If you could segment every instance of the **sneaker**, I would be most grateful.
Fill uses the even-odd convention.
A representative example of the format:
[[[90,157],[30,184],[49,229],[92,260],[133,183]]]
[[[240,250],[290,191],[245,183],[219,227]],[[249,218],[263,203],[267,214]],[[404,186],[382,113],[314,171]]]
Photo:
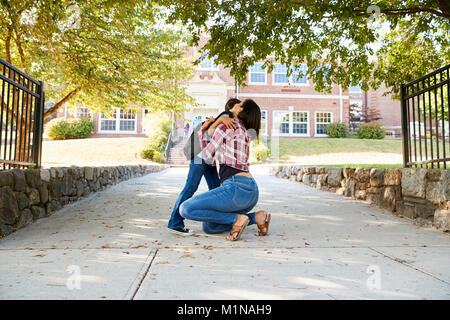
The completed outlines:
[[[166,228],[168,229],[168,231],[181,236],[190,236],[194,235],[194,231],[188,228],[184,227],[182,228],[174,229],[170,228]]]

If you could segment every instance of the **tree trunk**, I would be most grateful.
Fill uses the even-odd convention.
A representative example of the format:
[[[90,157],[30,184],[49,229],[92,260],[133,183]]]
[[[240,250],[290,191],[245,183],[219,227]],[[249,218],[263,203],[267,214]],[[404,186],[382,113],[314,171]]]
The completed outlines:
[[[78,87],[70,92],[62,99],[52,107],[44,113],[44,121],[57,112],[59,108],[72,99],[81,89],[81,87]]]
[[[8,31],[5,42],[5,47],[6,61],[11,64],[12,64],[11,59],[11,50],[10,52],[11,44],[12,32],[9,28]]]
[[[450,3],[449,5],[448,0],[438,0],[438,6],[443,13],[444,13],[447,18],[450,18]]]
[[[27,67],[25,55],[23,49],[22,44],[20,40],[19,36],[16,31],[16,42],[15,40],[18,49],[23,71],[28,74],[28,69]]]

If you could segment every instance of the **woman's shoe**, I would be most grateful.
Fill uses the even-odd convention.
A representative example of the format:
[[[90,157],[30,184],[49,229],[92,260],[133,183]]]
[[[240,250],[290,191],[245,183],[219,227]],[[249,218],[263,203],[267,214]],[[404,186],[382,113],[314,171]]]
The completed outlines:
[[[265,221],[263,224],[257,224],[259,231],[256,235],[259,236],[265,236],[268,234],[270,221],[271,219],[271,214],[267,212],[265,213],[267,213]]]
[[[235,241],[239,240],[245,228],[248,224],[249,223],[249,219],[248,216],[244,215],[242,215],[246,217],[246,221],[241,225],[233,225],[229,235],[226,239],[230,241]]]

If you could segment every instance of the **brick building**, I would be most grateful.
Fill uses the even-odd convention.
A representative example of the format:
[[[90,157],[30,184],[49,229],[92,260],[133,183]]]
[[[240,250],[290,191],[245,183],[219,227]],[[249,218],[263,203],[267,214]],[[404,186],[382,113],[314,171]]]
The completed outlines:
[[[381,118],[378,122],[386,129],[388,135],[401,135],[401,105],[399,100],[393,100],[391,95],[383,95],[387,90],[383,83],[378,90],[371,90],[363,93],[363,105],[368,107],[377,109],[380,113]]]
[[[94,129],[92,135],[89,137],[145,137],[146,133],[145,131],[148,111],[145,109],[138,113],[128,112],[115,108],[115,109],[110,117],[103,114],[95,113],[92,114],[87,107],[80,105],[79,108],[72,112],[66,107],[60,109],[57,113],[57,117],[68,118],[76,118],[87,117],[92,119],[94,123]]]
[[[255,100],[262,110],[262,130],[261,134],[269,138],[273,136],[288,137],[326,137],[325,128],[329,123],[338,122],[349,124],[350,104],[357,104],[361,111],[367,106],[379,109],[382,117],[378,122],[387,129],[389,133],[400,134],[400,103],[387,96],[382,96],[386,88],[364,92],[357,86],[343,90],[338,84],[333,84],[331,94],[325,94],[315,91],[312,80],[307,77],[298,79],[298,71],[288,78],[286,66],[277,63],[271,74],[262,68],[262,63],[257,63],[251,67],[247,75],[246,86],[237,86],[234,78],[230,76],[230,70],[214,64],[212,60],[205,59],[196,69],[194,77],[189,81],[188,92],[203,106],[189,109],[184,115],[184,119],[179,117],[176,124],[181,128],[188,121],[191,127],[210,116],[214,116],[221,112],[225,103],[229,98],[236,97],[242,100],[248,98]],[[187,54],[194,57],[198,55],[198,48],[191,47],[187,50]],[[207,41],[202,39],[200,47]],[[302,70],[307,65],[302,65]]]
[[[212,60],[205,59],[196,69],[193,77],[187,85],[187,92],[200,103],[201,107],[193,107],[187,106],[188,110],[183,115],[175,117],[175,123],[178,128],[183,128],[187,122],[191,128],[208,117],[215,116],[221,112],[228,98],[237,97],[242,100],[249,98],[255,100],[262,110],[262,136],[269,138],[273,136],[288,137],[326,137],[325,129],[328,124],[335,122],[341,122],[349,124],[349,108],[351,103],[359,106],[361,110],[367,106],[379,109],[382,117],[379,122],[390,132],[400,133],[400,102],[390,100],[390,96],[382,96],[387,89],[383,87],[376,91],[362,92],[359,87],[354,87],[344,90],[337,84],[333,84],[331,94],[326,94],[315,91],[312,80],[307,77],[298,79],[298,72],[289,77],[286,73],[286,66],[277,63],[271,74],[262,68],[262,63],[257,63],[250,68],[247,77],[246,86],[237,86],[235,80],[230,74],[230,70],[214,64]],[[117,109],[111,119],[102,114],[90,114],[88,109],[80,106],[73,116],[64,109],[58,112],[58,117],[70,117],[89,116],[96,122],[92,137],[116,137],[145,136],[145,124],[147,111],[143,110],[139,114],[128,113]],[[189,56],[194,57],[198,56],[198,47],[189,47],[185,53]],[[207,39],[202,39],[199,48],[205,43]],[[305,64],[300,68],[306,68]]]

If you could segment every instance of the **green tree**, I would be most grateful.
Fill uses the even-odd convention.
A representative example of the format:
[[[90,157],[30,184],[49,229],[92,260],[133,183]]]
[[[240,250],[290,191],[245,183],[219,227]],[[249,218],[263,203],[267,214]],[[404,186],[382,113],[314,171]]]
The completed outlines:
[[[420,111],[422,120],[430,121],[430,119],[435,120],[435,119],[440,120],[449,121],[449,107],[448,92],[447,87],[449,84],[447,86],[436,88],[436,90],[429,91],[429,92],[419,98],[419,102],[416,101],[416,103],[420,104]],[[441,123],[437,124],[441,126]]]
[[[274,61],[285,63],[289,68],[288,74],[298,64],[307,62],[307,72],[314,80],[315,88],[320,91],[330,92],[332,83],[340,83],[345,89],[351,85],[361,84],[362,89],[378,88],[383,81],[392,94],[398,95],[401,83],[408,82],[441,66],[449,61],[450,5],[447,0],[357,0],[341,1],[325,0],[321,1],[305,0],[236,0],[232,1],[202,0],[162,0],[158,2],[170,8],[172,21],[182,21],[194,35],[193,44],[197,43],[202,32],[209,34],[210,39],[204,47],[205,52],[227,67],[231,67],[231,72],[242,84],[245,80],[249,67],[257,61],[264,61],[268,71],[272,70]]]
[[[141,0],[118,0],[114,1],[102,0],[0,0],[0,51],[7,61],[15,65],[36,78],[44,80],[47,100],[55,102],[54,106],[45,113],[44,118],[48,118],[66,103],[73,104],[78,101],[84,104],[95,112],[108,110],[111,106],[126,109],[139,109],[143,106],[150,109],[180,111],[193,100],[185,91],[184,83],[191,76],[192,68],[183,55],[183,45],[187,39],[180,29],[164,24],[164,12],[151,1]]]

